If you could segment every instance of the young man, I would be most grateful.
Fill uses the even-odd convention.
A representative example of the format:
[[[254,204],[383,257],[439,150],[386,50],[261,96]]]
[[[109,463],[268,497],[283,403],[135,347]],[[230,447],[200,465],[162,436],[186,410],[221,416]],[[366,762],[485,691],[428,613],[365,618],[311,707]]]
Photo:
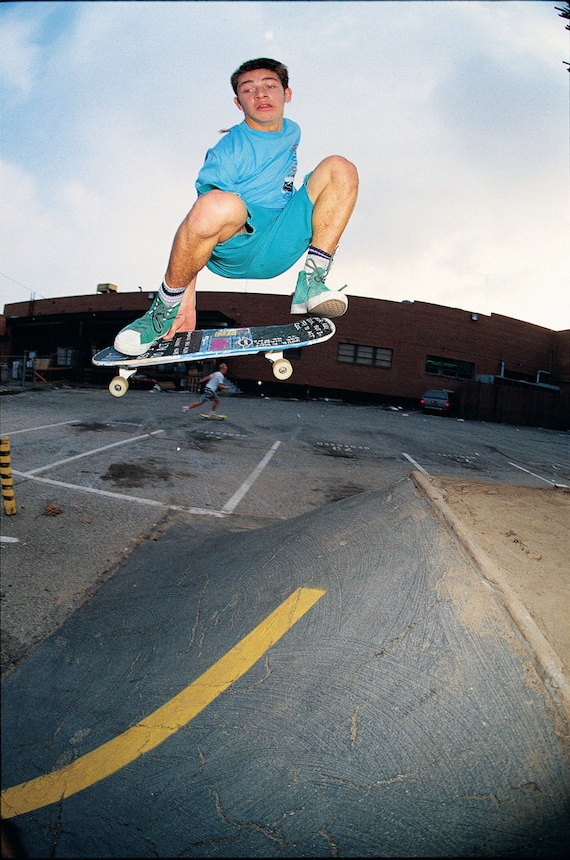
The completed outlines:
[[[304,269],[299,273],[291,307],[291,314],[307,313],[332,317],[344,314],[349,300],[340,292],[327,289],[325,282],[336,247],[355,206],[359,180],[355,166],[340,155],[327,156],[305,179],[300,189],[294,188],[300,127],[284,116],[284,106],[292,100],[287,68],[275,59],[261,58],[243,63],[231,77],[235,105],[245,115],[242,123],[232,127],[208,153],[196,181],[198,198],[175,235],[165,278],[148,313],[118,333],[114,348],[129,355],[138,355],[159,337],[171,338],[178,332],[196,329],[196,276],[205,267],[224,277],[238,279],[269,279],[283,273],[307,251]]]
[[[182,407],[183,411],[187,411],[205,403],[207,401],[212,402],[210,414],[213,417],[219,404],[220,399],[217,393],[218,389],[222,389],[229,390],[231,386],[225,385],[225,374],[227,371],[227,365],[223,363],[219,366],[219,370],[199,380],[200,383],[207,382],[203,393],[199,399],[187,406]]]

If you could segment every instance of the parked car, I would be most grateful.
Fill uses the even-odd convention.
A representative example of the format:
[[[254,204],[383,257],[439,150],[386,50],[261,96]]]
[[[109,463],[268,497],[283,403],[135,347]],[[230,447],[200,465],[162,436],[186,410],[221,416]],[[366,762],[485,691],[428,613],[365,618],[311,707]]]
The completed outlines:
[[[429,390],[424,393],[420,401],[423,413],[435,412],[447,414],[451,414],[454,410],[454,391],[445,390]]]

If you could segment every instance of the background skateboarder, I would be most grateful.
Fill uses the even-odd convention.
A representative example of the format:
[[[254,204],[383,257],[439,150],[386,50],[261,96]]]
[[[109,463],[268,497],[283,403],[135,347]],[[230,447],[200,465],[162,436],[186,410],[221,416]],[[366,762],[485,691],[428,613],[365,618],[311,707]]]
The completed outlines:
[[[187,406],[182,407],[183,411],[187,411],[205,403],[207,401],[212,403],[210,414],[213,416],[220,402],[220,399],[217,393],[218,389],[230,390],[230,386],[224,384],[225,380],[225,374],[227,371],[227,364],[220,364],[219,370],[199,380],[199,383],[207,382],[204,391],[198,400]]]

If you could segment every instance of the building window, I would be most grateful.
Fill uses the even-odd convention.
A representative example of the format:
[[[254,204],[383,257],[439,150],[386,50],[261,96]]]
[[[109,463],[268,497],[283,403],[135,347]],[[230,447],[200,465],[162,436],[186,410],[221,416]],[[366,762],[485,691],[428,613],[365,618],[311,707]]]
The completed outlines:
[[[392,365],[392,361],[393,349],[374,347],[355,344],[340,343],[338,347],[337,358],[339,362],[377,367],[381,367],[390,369]]]
[[[462,361],[450,358],[446,358],[428,355],[426,358],[426,373],[432,375],[468,380],[473,379],[475,367],[474,363]]]

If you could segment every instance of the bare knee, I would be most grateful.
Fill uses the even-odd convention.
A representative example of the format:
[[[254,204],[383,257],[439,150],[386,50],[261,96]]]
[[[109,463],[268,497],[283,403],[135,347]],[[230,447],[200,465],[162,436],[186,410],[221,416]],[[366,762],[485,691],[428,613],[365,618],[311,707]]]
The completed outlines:
[[[345,157],[338,155],[333,155],[327,157],[320,162],[311,174],[306,187],[313,202],[327,186],[342,188],[344,192],[357,192],[359,181],[357,167]]]
[[[244,203],[238,195],[217,189],[213,189],[200,196],[186,217],[185,222],[192,230],[205,235],[212,235],[216,233],[232,235],[243,227],[247,218],[247,210]]]
[[[358,182],[358,173],[355,165],[343,156],[336,155],[326,157],[321,163],[327,166],[332,175],[342,176],[343,177]]]

